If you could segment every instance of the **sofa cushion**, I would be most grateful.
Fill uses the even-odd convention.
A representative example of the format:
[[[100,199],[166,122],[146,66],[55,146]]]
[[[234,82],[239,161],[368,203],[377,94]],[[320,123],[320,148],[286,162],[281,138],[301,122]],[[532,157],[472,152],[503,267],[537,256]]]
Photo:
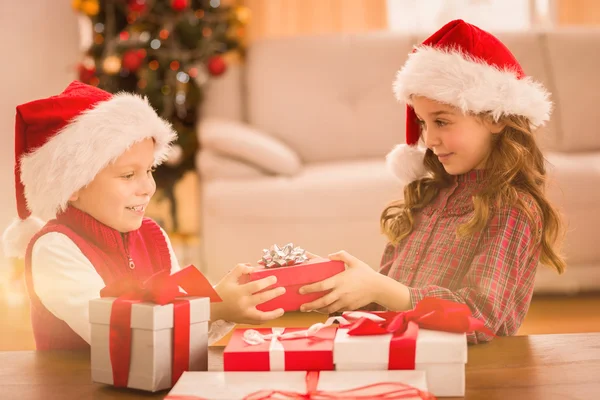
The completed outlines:
[[[414,41],[405,35],[372,34],[364,35],[301,37],[257,42],[249,48],[247,60],[247,95],[248,120],[250,124],[278,138],[298,152],[305,163],[314,162],[356,159],[384,156],[396,143],[404,143],[405,107],[396,102],[392,92],[392,84],[395,74],[404,62]]]
[[[267,171],[262,170],[256,166],[240,160],[222,155],[208,149],[204,149],[196,154],[196,168],[199,175],[205,180],[223,179],[227,180],[234,179],[245,179],[261,177],[268,175]]]
[[[276,139],[264,132],[239,121],[214,118],[207,118],[200,123],[198,129],[199,140],[202,147],[201,151],[210,150],[225,157],[236,159],[273,174],[286,175],[295,175],[301,169],[302,164],[296,152]]]
[[[281,177],[257,178],[249,180],[208,182],[205,186],[205,204],[210,214],[257,221],[267,221],[280,220],[290,222],[294,221],[308,223],[312,220],[318,219],[372,216],[374,223],[378,223],[378,216],[388,202],[402,195],[402,187],[386,168],[383,160],[367,160],[365,161],[318,163],[306,165],[300,173],[293,177]]]

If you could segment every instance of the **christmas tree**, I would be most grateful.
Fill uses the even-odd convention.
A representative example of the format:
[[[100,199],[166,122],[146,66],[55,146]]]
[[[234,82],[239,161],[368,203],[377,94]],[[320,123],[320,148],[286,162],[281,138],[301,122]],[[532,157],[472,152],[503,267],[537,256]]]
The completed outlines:
[[[240,60],[243,53],[244,30],[249,14],[247,9],[233,1],[205,0],[72,0],[72,7],[86,17],[89,24],[84,24],[91,42],[78,67],[79,80],[114,93],[121,91],[136,92],[146,97],[161,116],[171,122],[178,135],[178,139],[168,160],[157,169],[154,176],[160,193],[170,199],[171,207],[171,218],[177,231],[176,204],[173,193],[175,184],[187,171],[195,170],[195,157],[198,147],[196,127],[199,117],[199,106],[203,99],[203,88],[210,80],[224,73],[230,63]]]

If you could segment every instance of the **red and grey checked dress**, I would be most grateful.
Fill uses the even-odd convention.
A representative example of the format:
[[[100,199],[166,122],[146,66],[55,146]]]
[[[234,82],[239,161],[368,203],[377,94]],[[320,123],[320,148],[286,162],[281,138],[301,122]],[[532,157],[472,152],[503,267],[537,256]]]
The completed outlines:
[[[541,233],[542,221],[533,198],[523,193],[522,198],[534,215],[535,221],[534,225],[523,210],[509,206],[493,210],[491,219],[484,230],[471,236],[459,238],[456,232],[457,227],[469,220],[474,212],[472,197],[485,183],[485,172],[474,170],[464,175],[458,176],[452,186],[442,190],[435,200],[415,216],[414,231],[396,246],[388,244],[385,249],[379,271],[408,286],[413,307],[423,297],[432,296],[467,304],[475,317],[483,320],[488,328],[498,335],[515,335],[529,309],[540,253],[539,240],[534,242],[534,229]],[[469,342],[487,341],[492,339],[483,334],[469,335]]]

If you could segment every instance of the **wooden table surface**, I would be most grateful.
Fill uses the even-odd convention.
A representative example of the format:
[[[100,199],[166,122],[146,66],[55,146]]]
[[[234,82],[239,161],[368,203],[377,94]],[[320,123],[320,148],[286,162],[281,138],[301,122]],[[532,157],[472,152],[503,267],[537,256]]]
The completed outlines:
[[[538,335],[495,338],[491,343],[469,347],[466,380],[466,399],[552,400],[557,399],[593,399],[600,395],[600,333]],[[15,351],[0,353],[0,399],[37,400],[57,400],[86,399],[100,400],[117,399],[162,399],[168,391],[154,394],[91,383],[89,352],[49,352]],[[209,358],[209,370],[222,370],[222,347],[211,347]]]

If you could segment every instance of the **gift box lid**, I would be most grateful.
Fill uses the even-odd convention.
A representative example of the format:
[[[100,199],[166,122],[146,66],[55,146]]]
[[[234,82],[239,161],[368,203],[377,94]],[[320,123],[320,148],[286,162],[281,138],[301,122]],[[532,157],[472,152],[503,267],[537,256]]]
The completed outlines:
[[[355,336],[348,335],[348,329],[338,329],[334,345],[334,364],[372,364],[387,363],[389,355],[389,347],[392,334]],[[467,342],[465,333],[455,333],[420,329],[417,339],[415,359],[415,363],[467,363]]]
[[[168,394],[165,400],[175,399],[179,396],[194,396],[206,399],[223,400],[241,399],[252,393],[265,390],[279,390],[306,393],[306,372],[296,371],[258,372],[185,372]],[[317,390],[334,391],[348,390],[367,385],[386,382],[400,382],[423,391],[427,390],[425,371],[320,371]]]
[[[159,305],[147,302],[132,304],[131,317],[131,329],[137,329],[152,330],[173,329],[173,304]],[[110,324],[110,318],[112,306],[115,298],[108,297],[90,300],[89,307],[89,322],[93,324]],[[210,299],[207,297],[185,297],[181,299],[189,300],[190,306],[190,324],[208,321],[210,317]]]
[[[345,270],[345,265],[343,261],[335,260],[331,260],[324,258],[315,258],[302,263],[290,266],[271,268],[267,268],[259,265],[254,267],[255,271],[247,275],[247,279],[251,281],[258,280],[273,275],[277,275],[277,286],[289,286],[303,284],[307,284],[321,281]]]

